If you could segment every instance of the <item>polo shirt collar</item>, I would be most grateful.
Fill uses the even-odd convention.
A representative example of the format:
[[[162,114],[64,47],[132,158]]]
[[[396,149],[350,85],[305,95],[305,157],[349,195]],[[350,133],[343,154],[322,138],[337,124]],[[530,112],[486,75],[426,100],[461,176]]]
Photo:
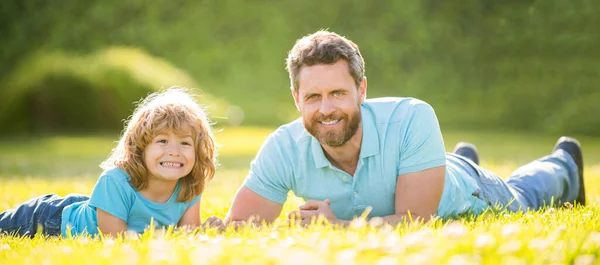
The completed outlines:
[[[373,118],[373,116],[370,110],[361,105],[361,116],[362,136],[360,156],[360,159],[379,154],[379,136],[377,130],[376,124]],[[314,136],[310,136],[311,140],[311,145],[312,153],[316,167],[319,168],[330,166],[332,164],[326,158],[320,143]]]
[[[363,133],[362,137],[361,146],[360,158],[365,158],[371,156],[379,154],[380,142],[375,120],[374,121],[374,116],[370,109],[368,109],[361,105],[361,109],[362,129]]]

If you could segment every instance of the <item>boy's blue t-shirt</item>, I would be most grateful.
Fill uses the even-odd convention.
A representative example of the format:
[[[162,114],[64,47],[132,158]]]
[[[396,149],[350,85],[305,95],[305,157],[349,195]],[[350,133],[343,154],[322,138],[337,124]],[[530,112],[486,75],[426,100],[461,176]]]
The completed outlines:
[[[103,172],[95,186],[89,201],[84,201],[72,204],[63,209],[62,216],[61,232],[63,236],[67,236],[67,226],[69,226],[72,235],[86,234],[90,235],[94,235],[98,234],[98,227],[96,209],[98,208],[126,222],[127,224],[127,229],[140,233],[150,224],[150,220],[154,218],[154,223],[157,228],[177,224],[187,209],[199,200],[201,196],[196,196],[189,202],[178,202],[177,199],[180,189],[180,184],[178,183],[173,193],[166,203],[157,203],[148,199],[143,196],[129,184],[129,175],[123,170],[119,168],[113,168]]]

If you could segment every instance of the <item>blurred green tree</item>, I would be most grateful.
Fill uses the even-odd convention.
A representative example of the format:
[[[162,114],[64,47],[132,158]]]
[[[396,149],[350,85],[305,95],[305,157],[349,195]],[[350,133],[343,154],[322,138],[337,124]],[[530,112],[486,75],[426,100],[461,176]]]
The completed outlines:
[[[11,0],[3,3],[0,30],[5,38],[0,48],[0,89],[4,89],[14,67],[34,52],[68,51],[74,54],[86,54],[115,45],[140,47],[153,56],[164,58],[190,75],[206,91],[240,106],[245,114],[244,124],[277,125],[297,117],[290,95],[287,74],[284,69],[284,59],[297,38],[323,28],[345,35],[357,43],[366,59],[369,82],[369,96],[414,96],[430,102],[436,109],[443,127],[532,130],[549,133],[578,133],[594,135],[600,133],[600,120],[591,118],[590,113],[600,113],[598,88],[600,63],[600,16],[600,1],[592,0],[569,1],[557,0],[465,0],[460,2],[444,0],[410,1],[405,0],[341,1],[282,1],[248,0],[197,1],[135,0],[128,1],[106,0],[45,2],[34,0]]]

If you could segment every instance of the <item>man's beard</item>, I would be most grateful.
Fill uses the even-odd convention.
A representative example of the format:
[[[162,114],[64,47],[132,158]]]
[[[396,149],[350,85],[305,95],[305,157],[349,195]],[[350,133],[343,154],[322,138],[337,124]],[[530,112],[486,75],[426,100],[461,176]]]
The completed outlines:
[[[333,114],[326,116],[318,114],[310,122],[310,123],[303,119],[303,124],[306,130],[322,144],[333,147],[338,147],[343,145],[355,135],[361,122],[360,109],[359,111],[353,112],[351,117],[345,114],[339,115]],[[332,130],[322,131],[326,129],[319,130],[320,122],[323,121],[330,121],[333,120],[339,120],[339,123],[346,121],[346,123],[341,132]]]

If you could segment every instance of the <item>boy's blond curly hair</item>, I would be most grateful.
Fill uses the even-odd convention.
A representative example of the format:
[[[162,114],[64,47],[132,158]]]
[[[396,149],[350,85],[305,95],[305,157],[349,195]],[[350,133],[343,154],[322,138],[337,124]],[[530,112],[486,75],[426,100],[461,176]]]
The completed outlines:
[[[194,100],[194,95],[186,89],[178,87],[172,87],[164,91],[151,94],[139,103],[131,117],[126,123],[125,128],[117,146],[113,149],[108,159],[101,163],[101,167],[105,170],[116,167],[123,169],[131,176],[130,183],[136,190],[143,190],[148,184],[148,172],[144,162],[144,151],[156,135],[169,131],[179,135],[191,134],[193,139],[196,159],[192,171],[180,180],[180,190],[177,201],[188,201],[203,192],[206,183],[214,177],[216,165],[216,145],[209,120],[202,106]]]

